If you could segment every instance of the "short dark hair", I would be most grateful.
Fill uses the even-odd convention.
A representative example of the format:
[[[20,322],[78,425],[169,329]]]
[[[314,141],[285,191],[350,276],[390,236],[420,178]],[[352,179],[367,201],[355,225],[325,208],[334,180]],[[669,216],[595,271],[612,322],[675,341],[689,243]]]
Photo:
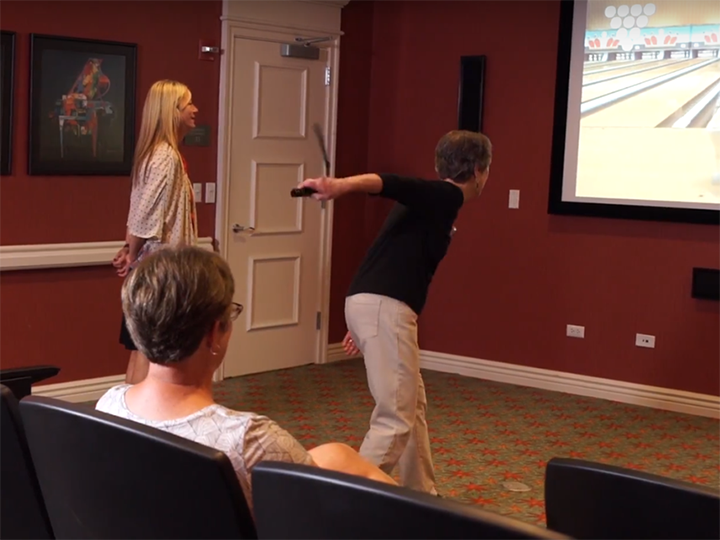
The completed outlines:
[[[460,183],[467,182],[474,177],[477,168],[483,173],[489,168],[492,158],[492,144],[488,137],[480,133],[463,130],[453,130],[444,135],[437,144],[435,152],[435,166],[440,179],[448,179]]]
[[[144,258],[129,274],[121,289],[122,306],[129,332],[137,348],[149,361],[159,364],[168,364],[182,361],[197,351],[206,335],[218,320],[225,329],[229,323],[234,292],[233,276],[226,261],[216,253],[194,246],[165,247]]]

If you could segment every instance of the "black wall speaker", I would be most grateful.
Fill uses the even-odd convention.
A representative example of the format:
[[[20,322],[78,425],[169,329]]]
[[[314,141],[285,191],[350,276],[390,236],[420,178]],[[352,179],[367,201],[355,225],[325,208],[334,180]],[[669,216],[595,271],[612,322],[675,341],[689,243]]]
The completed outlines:
[[[483,102],[486,56],[482,55],[479,56],[461,56],[460,71],[458,106],[458,129],[476,132],[481,132],[483,128]]]
[[[698,299],[711,300],[720,301],[720,270],[716,269],[700,268],[693,268],[692,283],[692,297]]]

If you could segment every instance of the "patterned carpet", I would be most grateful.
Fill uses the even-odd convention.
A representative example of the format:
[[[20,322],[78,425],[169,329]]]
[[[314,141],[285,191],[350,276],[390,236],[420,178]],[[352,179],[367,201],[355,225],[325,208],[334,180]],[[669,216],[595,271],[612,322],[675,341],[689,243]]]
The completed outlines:
[[[574,457],[628,467],[720,488],[720,423],[716,420],[606,401],[434,372],[423,372],[429,404],[428,418],[439,490],[442,495],[478,505],[532,523],[545,524],[543,492],[544,470],[547,460],[555,456]],[[344,442],[357,449],[362,441],[374,403],[369,393],[361,359],[324,365],[311,365],[298,368],[229,379],[217,385],[216,398],[218,402],[237,410],[253,411],[269,416],[290,432],[308,448],[327,442]],[[509,491],[504,482],[523,482],[531,489],[525,492]]]

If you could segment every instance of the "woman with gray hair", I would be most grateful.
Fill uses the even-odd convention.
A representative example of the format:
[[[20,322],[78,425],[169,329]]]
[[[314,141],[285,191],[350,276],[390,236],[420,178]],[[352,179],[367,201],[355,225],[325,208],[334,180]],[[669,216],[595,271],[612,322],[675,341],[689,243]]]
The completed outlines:
[[[95,406],[98,410],[148,425],[223,451],[231,460],[249,505],[252,510],[251,471],[261,461],[284,461],[318,466],[393,484],[394,480],[345,444],[330,443],[307,450],[293,437],[268,417],[252,413],[234,411],[216,403],[213,398],[212,375],[223,361],[233,329],[233,322],[242,312],[242,305],[233,302],[234,280],[227,263],[217,254],[198,247],[165,247],[143,259],[129,275],[122,288],[122,305],[129,331],[139,350],[150,362],[147,377],[137,385],[121,384],[109,390]]]

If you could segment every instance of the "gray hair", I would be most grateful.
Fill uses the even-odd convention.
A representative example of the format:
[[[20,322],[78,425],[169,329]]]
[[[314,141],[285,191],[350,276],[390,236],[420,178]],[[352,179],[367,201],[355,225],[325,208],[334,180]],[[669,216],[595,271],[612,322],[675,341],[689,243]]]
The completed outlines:
[[[483,173],[489,168],[492,158],[492,145],[488,137],[480,133],[463,130],[455,130],[447,133],[438,142],[435,153],[435,166],[440,179],[449,179],[459,183],[464,183],[474,178],[476,169]]]
[[[206,335],[218,320],[226,328],[229,321],[234,289],[234,280],[228,264],[216,253],[197,247],[184,246],[180,247],[166,247],[146,257],[132,270],[123,284],[121,297],[128,330],[138,350],[154,363],[165,364],[182,361],[197,351]]]

